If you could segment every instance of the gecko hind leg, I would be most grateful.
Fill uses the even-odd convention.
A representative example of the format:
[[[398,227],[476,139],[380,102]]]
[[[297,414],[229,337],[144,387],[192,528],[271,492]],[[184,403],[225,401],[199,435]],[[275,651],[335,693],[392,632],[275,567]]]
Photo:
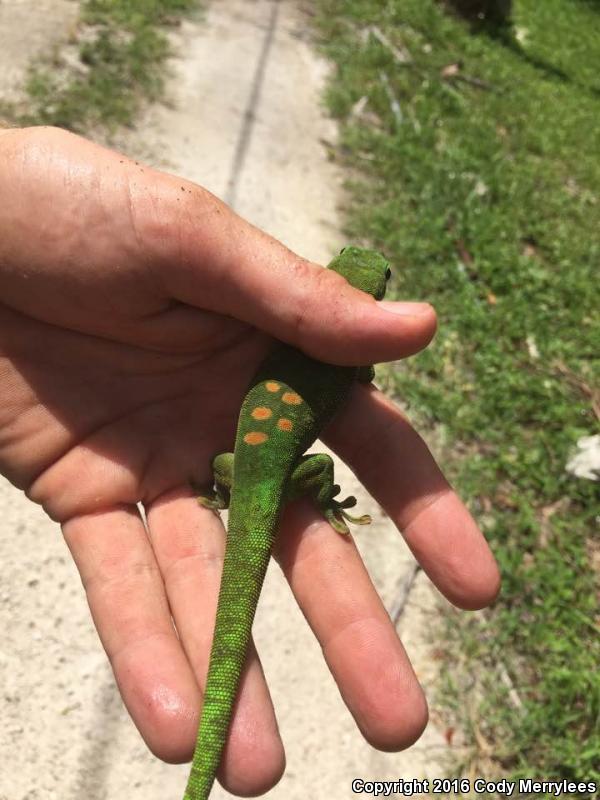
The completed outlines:
[[[358,524],[370,524],[371,518],[367,515],[356,517],[350,515],[344,510],[356,506],[356,497],[350,496],[340,502],[334,498],[341,492],[340,485],[333,483],[334,468],[333,461],[328,454],[312,454],[301,457],[291,476],[286,499],[290,500],[307,495],[312,497],[328,521],[337,532],[348,535],[349,530],[345,520]]]
[[[215,510],[221,510],[229,508],[230,497],[233,480],[233,464],[234,454],[231,452],[225,452],[214,457],[212,465],[214,480],[214,489],[207,491],[200,491],[197,497],[198,502],[204,507]],[[199,489],[195,485],[194,489]]]

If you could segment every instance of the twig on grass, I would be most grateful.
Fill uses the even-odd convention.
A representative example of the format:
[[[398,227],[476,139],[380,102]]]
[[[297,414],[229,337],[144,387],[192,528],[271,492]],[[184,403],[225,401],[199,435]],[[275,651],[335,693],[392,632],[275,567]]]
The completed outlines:
[[[375,25],[371,25],[366,29],[366,33],[371,35],[380,42],[383,46],[387,48],[398,63],[404,65],[412,63],[412,59],[408,51],[404,48],[401,49],[392,43],[387,36],[383,33],[379,27]]]
[[[398,126],[402,125],[403,121],[403,114],[399,103],[394,93],[387,75],[384,71],[380,71],[379,76],[387,95],[392,113]]]

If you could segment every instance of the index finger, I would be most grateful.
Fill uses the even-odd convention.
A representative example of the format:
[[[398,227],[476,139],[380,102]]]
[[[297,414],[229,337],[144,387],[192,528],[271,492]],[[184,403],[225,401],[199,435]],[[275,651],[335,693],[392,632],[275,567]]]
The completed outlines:
[[[347,404],[343,407],[329,426],[323,439],[353,470],[370,493],[386,510],[403,534],[408,545],[434,584],[456,606],[467,609],[477,609],[489,605],[497,596],[500,586],[499,570],[487,543],[471,515],[440,470],[426,444],[395,404],[373,386],[356,385]]]

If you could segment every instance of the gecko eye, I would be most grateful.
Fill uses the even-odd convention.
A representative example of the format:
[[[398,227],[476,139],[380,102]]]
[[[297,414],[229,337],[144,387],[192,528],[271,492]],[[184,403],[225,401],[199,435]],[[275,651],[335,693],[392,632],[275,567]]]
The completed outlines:
[[[385,273],[385,277],[386,281],[390,280],[391,276],[391,269],[389,268],[387,268]]]

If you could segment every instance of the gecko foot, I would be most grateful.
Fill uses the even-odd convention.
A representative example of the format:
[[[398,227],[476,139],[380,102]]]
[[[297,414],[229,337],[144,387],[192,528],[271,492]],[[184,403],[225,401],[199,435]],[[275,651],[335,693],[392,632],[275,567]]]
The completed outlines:
[[[328,507],[323,510],[324,515],[333,528],[338,532],[345,535],[349,534],[349,529],[344,519],[356,524],[363,525],[370,524],[372,520],[370,516],[366,514],[359,517],[352,516],[344,510],[356,506],[356,497],[350,496],[341,502],[331,499]]]
[[[228,507],[227,501],[216,492],[211,495],[198,495],[196,499],[199,504],[206,508],[217,511],[225,509]]]

